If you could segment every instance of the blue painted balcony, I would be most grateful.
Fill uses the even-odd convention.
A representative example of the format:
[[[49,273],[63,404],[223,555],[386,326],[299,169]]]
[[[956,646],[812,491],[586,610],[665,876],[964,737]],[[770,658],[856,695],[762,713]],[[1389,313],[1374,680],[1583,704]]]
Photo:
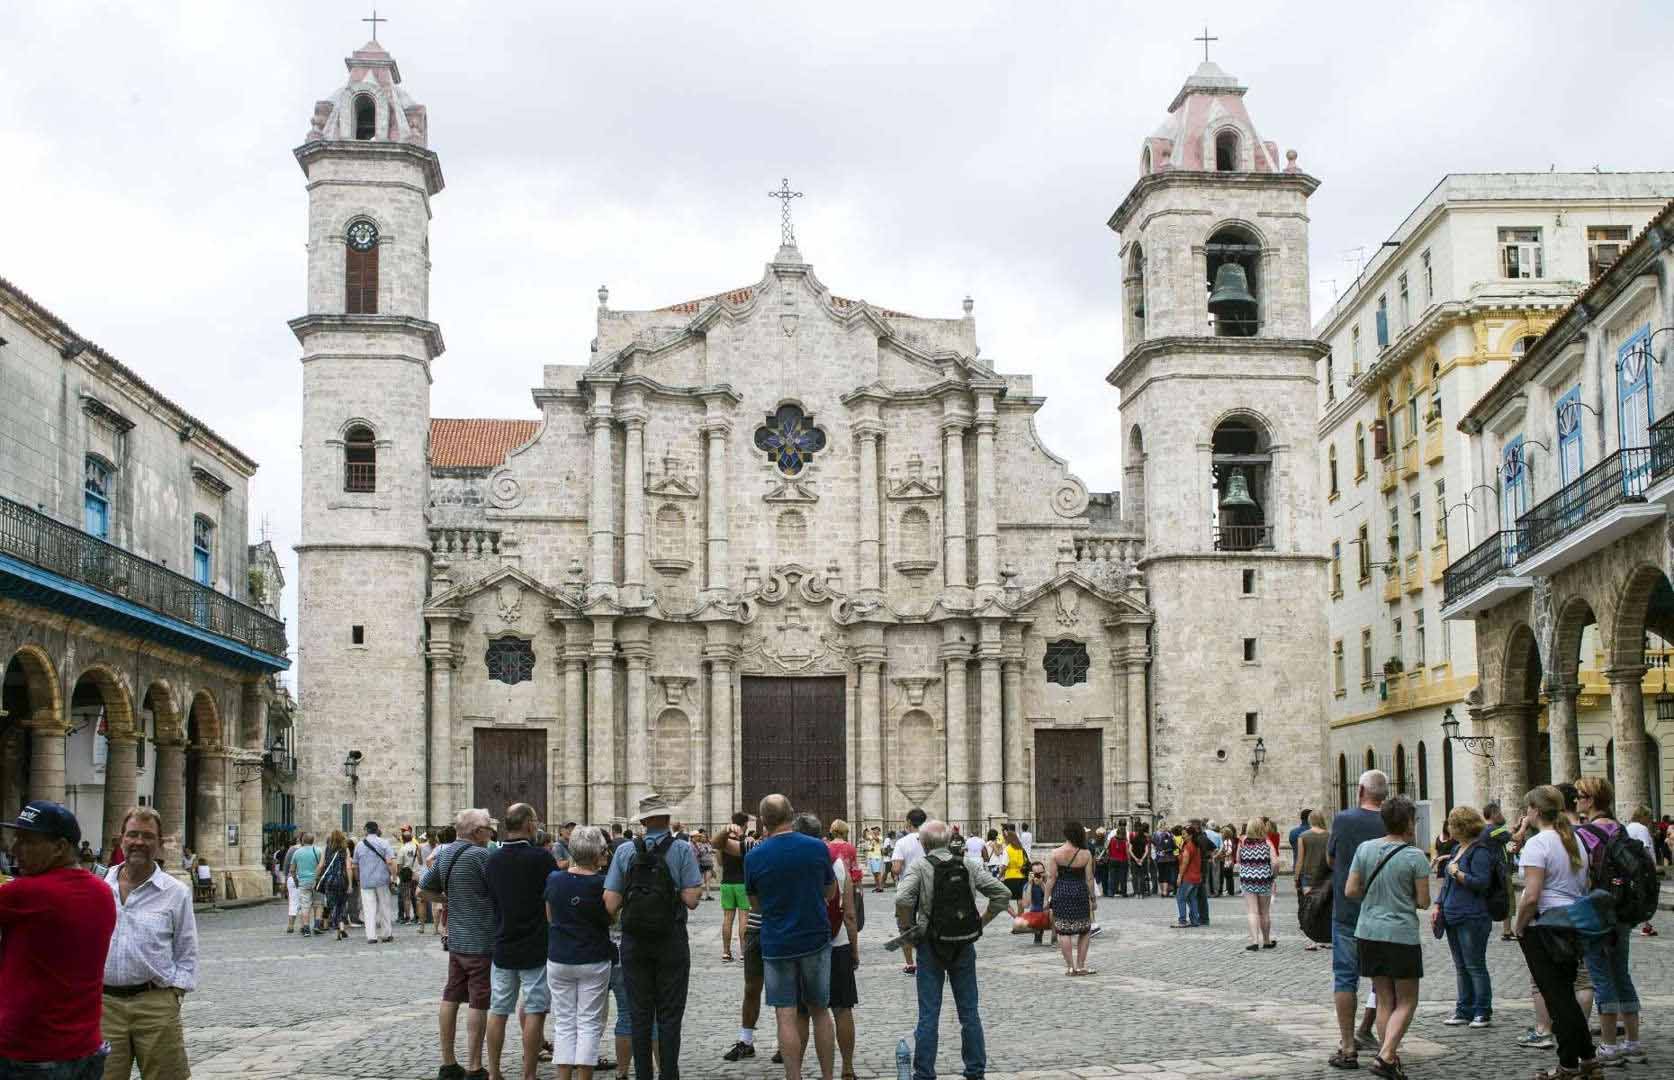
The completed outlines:
[[[1651,481],[1652,450],[1648,445],[1617,450],[1534,507],[1517,521],[1525,539],[1516,565],[1517,573],[1548,575],[1592,555],[1618,539],[1665,515],[1661,503],[1648,503],[1645,495]]]
[[[152,640],[244,670],[279,671],[289,667],[284,623],[209,587],[9,499],[0,496],[0,595],[41,606],[91,623]]]

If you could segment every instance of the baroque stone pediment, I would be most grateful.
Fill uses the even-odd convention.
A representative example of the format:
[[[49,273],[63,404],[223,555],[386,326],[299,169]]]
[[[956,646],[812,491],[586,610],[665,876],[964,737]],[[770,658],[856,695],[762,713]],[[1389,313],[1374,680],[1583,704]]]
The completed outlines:
[[[747,569],[746,594],[739,603],[739,623],[745,628],[740,646],[740,670],[753,674],[846,674],[853,657],[844,625],[853,619],[848,598],[841,592],[834,573],[820,574],[798,563],[774,566],[763,581],[753,563]]]
[[[524,590],[541,596],[551,604],[572,607],[572,601],[558,590],[546,586],[518,568],[511,566],[501,566],[474,580],[461,583],[433,596],[426,605],[426,611],[439,611],[455,607],[467,600],[489,590],[496,591],[496,603],[503,621],[512,621],[521,610]],[[508,609],[512,611],[510,618],[505,613]]]

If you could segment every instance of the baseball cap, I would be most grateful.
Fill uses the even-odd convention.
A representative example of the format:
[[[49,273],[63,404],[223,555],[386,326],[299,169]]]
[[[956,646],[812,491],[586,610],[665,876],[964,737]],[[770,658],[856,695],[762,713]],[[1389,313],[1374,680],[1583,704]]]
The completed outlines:
[[[81,842],[81,830],[75,815],[65,806],[49,800],[34,800],[25,805],[14,822],[0,822],[0,827],[39,833],[63,839],[75,846]]]

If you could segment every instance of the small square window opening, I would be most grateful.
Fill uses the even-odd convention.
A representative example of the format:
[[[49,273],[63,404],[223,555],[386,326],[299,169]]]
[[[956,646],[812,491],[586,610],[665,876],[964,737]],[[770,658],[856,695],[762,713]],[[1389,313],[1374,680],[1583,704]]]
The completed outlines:
[[[365,644],[365,636],[364,625],[356,624],[351,626],[351,640],[353,645],[361,645]]]
[[[1252,662],[1256,660],[1256,638],[1252,637],[1245,637],[1243,640],[1243,659],[1247,662]]]

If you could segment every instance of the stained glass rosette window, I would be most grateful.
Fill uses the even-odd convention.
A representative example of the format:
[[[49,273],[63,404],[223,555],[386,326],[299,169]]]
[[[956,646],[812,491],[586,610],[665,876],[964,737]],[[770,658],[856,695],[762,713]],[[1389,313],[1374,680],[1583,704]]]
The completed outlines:
[[[489,678],[511,685],[532,679],[535,659],[530,641],[512,637],[503,637],[490,641],[485,658]]]
[[[799,474],[815,453],[824,449],[826,442],[825,434],[813,426],[811,419],[795,404],[786,404],[765,418],[767,422],[754,433],[754,444],[785,474],[791,476]]]

